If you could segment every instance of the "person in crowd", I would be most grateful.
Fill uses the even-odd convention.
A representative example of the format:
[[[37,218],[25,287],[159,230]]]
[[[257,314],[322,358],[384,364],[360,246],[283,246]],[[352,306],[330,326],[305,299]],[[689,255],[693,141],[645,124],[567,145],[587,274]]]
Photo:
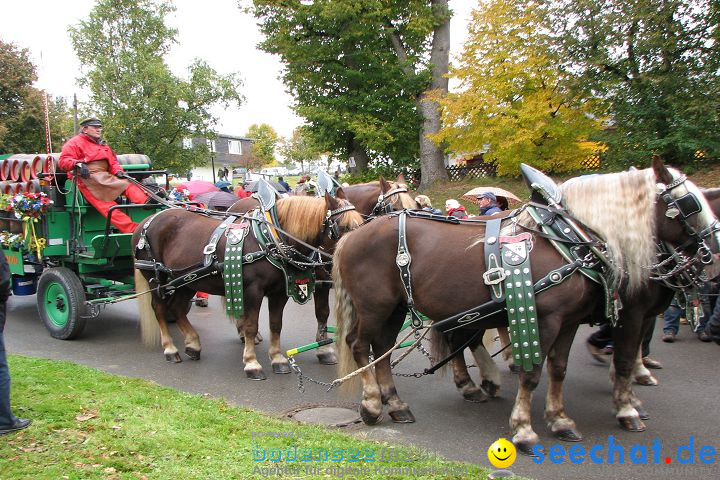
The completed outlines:
[[[496,196],[497,206],[501,211],[504,211],[509,209],[509,203],[506,197],[504,196]]]
[[[285,192],[281,192],[281,193],[290,192],[291,190],[290,185],[286,182],[282,176],[279,176],[278,178],[278,182],[285,190]]]
[[[239,199],[246,198],[252,195],[252,194],[253,193],[246,191],[245,186],[248,184],[241,184],[239,182],[235,189],[234,193]]]
[[[6,320],[6,306],[7,300],[10,294],[11,276],[8,263],[4,254],[0,254],[0,435],[8,434],[26,428],[32,423],[31,420],[17,417],[12,413],[10,402],[10,393],[11,381],[4,341],[4,328]]]
[[[595,359],[601,363],[607,363],[605,356],[613,352],[612,327],[610,323],[604,323],[586,340],[586,345],[590,353]],[[652,369],[662,369],[662,363],[650,357],[650,344],[655,327],[655,319],[653,319],[649,328],[642,341],[642,360],[644,367]]]
[[[491,192],[485,192],[477,196],[477,199],[479,203],[479,215],[493,215],[502,211],[497,205],[497,199],[495,195]]]
[[[445,205],[446,215],[461,219],[467,219],[468,215],[464,206],[460,205],[458,201],[454,199],[447,199]]]
[[[415,197],[415,201],[419,204],[421,210],[437,215],[442,215],[442,212],[438,209],[432,207],[431,201],[429,197],[425,195],[419,195]]]
[[[101,137],[103,126],[101,121],[96,118],[87,118],[81,122],[81,132],[69,140],[63,145],[61,154],[58,161],[59,168],[68,173],[68,178],[72,178],[73,170],[77,170],[77,185],[86,201],[106,218],[111,207],[117,205],[115,199],[121,195],[127,196],[132,203],[140,204],[148,202],[149,197],[143,190],[129,181],[122,167],[118,162],[115,154]],[[130,217],[120,210],[115,210],[111,217],[111,222],[120,232],[127,233],[133,232],[137,225]]]

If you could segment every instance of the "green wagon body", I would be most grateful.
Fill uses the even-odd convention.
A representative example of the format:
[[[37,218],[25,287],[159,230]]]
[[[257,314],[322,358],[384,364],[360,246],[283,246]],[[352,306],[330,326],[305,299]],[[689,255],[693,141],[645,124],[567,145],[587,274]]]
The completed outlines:
[[[32,294],[37,290],[38,311],[47,328],[54,337],[64,339],[73,338],[80,334],[87,318],[97,315],[98,306],[134,292],[133,261],[131,246],[132,234],[107,232],[107,219],[85,202],[81,194],[75,191],[73,182],[67,180],[61,190],[53,186],[42,189],[55,202],[34,226],[37,238],[45,238],[45,244],[39,260],[27,234],[23,246],[2,247],[13,275],[13,290],[16,295]],[[158,210],[154,209],[131,207],[122,210],[136,222],[140,222]],[[125,171],[142,174],[150,171],[149,163],[138,163],[138,155],[133,155],[129,160],[133,164],[123,164]],[[9,219],[18,232],[22,221]]]

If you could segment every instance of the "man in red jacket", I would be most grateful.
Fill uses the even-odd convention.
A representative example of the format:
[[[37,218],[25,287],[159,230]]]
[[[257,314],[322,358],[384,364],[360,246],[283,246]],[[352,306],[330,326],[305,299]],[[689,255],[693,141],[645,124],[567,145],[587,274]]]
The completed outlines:
[[[125,194],[133,203],[140,204],[145,203],[148,199],[148,195],[137,186],[129,182],[113,151],[101,137],[103,127],[101,121],[96,118],[88,118],[81,122],[81,133],[73,137],[64,144],[58,163],[59,167],[64,171],[68,172],[68,178],[72,178],[72,171],[76,166],[79,177],[77,181],[78,187],[86,200],[90,204],[107,218],[109,209],[116,204],[115,199],[119,196]],[[137,225],[124,212],[115,209],[111,217],[111,222],[120,232],[127,233],[133,232]]]

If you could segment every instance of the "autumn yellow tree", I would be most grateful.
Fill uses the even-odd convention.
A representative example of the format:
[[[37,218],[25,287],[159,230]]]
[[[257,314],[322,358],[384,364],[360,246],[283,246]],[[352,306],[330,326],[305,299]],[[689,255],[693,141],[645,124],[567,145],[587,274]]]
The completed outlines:
[[[555,52],[543,2],[524,0],[483,0],[473,12],[468,37],[457,67],[451,68],[450,75],[459,81],[459,90],[440,100],[443,116],[443,129],[432,139],[446,144],[448,151],[458,153],[477,153],[489,148],[485,158],[497,161],[499,175],[519,175],[519,162],[528,163],[546,171],[568,171],[578,168],[589,152],[580,145],[599,124],[591,112],[591,102],[582,98],[568,87],[571,74],[563,70]]]

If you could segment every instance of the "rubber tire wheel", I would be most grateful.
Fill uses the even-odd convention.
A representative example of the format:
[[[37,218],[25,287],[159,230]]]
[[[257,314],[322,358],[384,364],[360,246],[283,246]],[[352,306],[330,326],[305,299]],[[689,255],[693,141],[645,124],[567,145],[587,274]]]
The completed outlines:
[[[52,337],[64,340],[68,340],[78,337],[83,330],[86,322],[86,297],[82,284],[76,274],[71,270],[65,267],[57,267],[44,270],[39,280],[37,292],[37,303],[40,316]]]

